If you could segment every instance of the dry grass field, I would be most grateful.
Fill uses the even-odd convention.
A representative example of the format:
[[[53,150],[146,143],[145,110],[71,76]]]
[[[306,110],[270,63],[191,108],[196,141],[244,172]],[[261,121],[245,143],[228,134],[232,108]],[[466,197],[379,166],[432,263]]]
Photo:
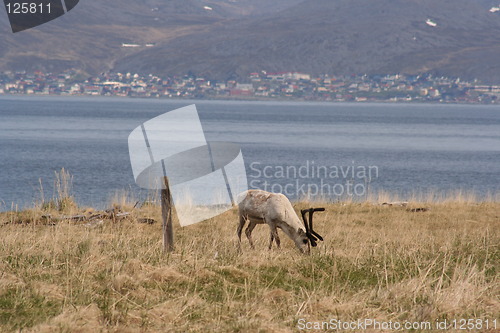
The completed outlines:
[[[80,213],[90,214],[92,210],[75,207],[70,198],[28,210],[0,213],[0,332],[47,332],[299,332],[306,320],[312,324],[338,319],[346,322],[371,319],[381,322],[418,323],[431,322],[433,329],[421,328],[413,331],[435,331],[435,321],[469,319],[482,320],[480,331],[495,331],[492,326],[496,318],[497,332],[500,327],[500,202],[480,202],[458,195],[446,200],[410,201],[407,207],[378,205],[387,198],[378,198],[362,203],[347,202],[326,204],[327,211],[315,215],[315,229],[326,238],[309,256],[300,254],[282,232],[282,249],[267,250],[268,228],[262,224],[255,229],[256,250],[251,250],[245,238],[239,254],[236,248],[237,211],[233,210],[206,222],[183,228],[175,222],[175,252],[168,254],[162,252],[161,223],[143,224],[137,221],[145,217],[161,221],[159,206],[151,204],[135,209],[124,198],[120,208],[133,214],[122,219],[105,219],[100,223],[65,221],[50,223],[43,215],[61,216]],[[319,204],[302,202],[295,205],[296,210]],[[372,332],[389,331],[370,327]],[[427,211],[410,211],[423,206]]]

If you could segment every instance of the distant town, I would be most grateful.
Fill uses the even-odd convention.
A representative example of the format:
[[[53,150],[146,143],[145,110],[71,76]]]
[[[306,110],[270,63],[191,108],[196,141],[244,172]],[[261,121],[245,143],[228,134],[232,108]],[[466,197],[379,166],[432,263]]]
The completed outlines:
[[[458,78],[437,77],[429,74],[415,75],[394,74],[390,75],[369,75],[347,76],[324,75],[314,76],[306,73],[290,72],[271,73],[264,71],[249,74],[244,80],[219,81],[193,75],[165,77],[150,74],[145,76],[134,73],[103,73],[97,76],[88,77],[76,70],[69,70],[59,74],[37,72],[12,71],[0,73],[0,94],[94,96],[110,96],[156,98],[213,99],[282,100],[356,102],[430,102],[500,104],[500,85],[485,85],[475,81],[465,81]]]

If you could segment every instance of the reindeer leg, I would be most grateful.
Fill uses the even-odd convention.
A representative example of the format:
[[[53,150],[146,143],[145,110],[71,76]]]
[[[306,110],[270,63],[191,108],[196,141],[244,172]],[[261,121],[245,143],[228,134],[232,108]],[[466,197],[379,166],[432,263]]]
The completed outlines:
[[[273,230],[275,231],[275,235],[274,236],[276,243],[278,249],[280,249],[280,240],[277,229]]]
[[[247,221],[247,219],[242,215],[240,215],[239,218],[239,224],[237,229],[238,243],[238,249],[242,250],[241,249],[241,236],[243,228]]]
[[[273,240],[275,240],[277,245],[277,248],[280,248],[280,241],[279,236],[277,230],[276,224],[272,223],[274,224],[268,224],[270,228],[270,237],[269,250],[271,250],[273,242]]]
[[[252,249],[256,249],[255,248],[251,235],[251,234],[257,223],[252,220],[250,220],[250,222],[245,231],[245,233],[248,239]]]

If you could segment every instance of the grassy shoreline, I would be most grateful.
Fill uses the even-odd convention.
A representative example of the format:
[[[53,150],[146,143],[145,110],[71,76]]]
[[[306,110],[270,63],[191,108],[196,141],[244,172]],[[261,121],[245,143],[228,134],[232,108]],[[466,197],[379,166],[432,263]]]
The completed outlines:
[[[237,210],[233,210],[202,223],[182,228],[174,221],[176,251],[170,255],[161,252],[161,225],[137,223],[142,218],[151,218],[161,222],[159,206],[152,204],[132,210],[132,204],[123,198],[120,209],[133,213],[122,219],[104,218],[98,223],[77,222],[63,219],[50,223],[42,215],[94,214],[91,209],[82,209],[68,201],[61,206],[49,205],[30,210],[0,213],[0,331],[47,332],[186,332],[297,332],[300,321],[321,322],[336,319],[347,321],[370,319],[397,322],[432,322],[466,318],[498,320],[500,316],[500,282],[498,271],[500,264],[500,202],[476,202],[465,196],[438,202],[409,202],[407,206],[383,206],[374,202],[346,202],[326,204],[327,211],[315,217],[315,227],[326,239],[308,256],[301,255],[283,234],[282,249],[267,250],[268,227],[258,226],[254,233],[257,248],[252,251],[244,238],[241,254],[236,249]],[[309,201],[294,204],[296,210],[310,206]],[[423,207],[429,210],[415,212],[411,209]]]

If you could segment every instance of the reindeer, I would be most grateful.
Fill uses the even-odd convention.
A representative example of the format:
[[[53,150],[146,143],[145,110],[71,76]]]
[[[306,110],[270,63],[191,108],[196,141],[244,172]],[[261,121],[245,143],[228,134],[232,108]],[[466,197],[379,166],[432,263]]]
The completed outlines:
[[[239,248],[241,248],[241,233],[248,219],[249,223],[245,231],[251,247],[254,248],[254,244],[251,235],[254,229],[257,224],[268,224],[270,228],[270,236],[269,249],[271,249],[274,240],[278,248],[280,248],[280,241],[277,230],[279,228],[294,242],[296,246],[302,253],[310,254],[310,246],[316,247],[318,239],[323,241],[323,238],[312,229],[312,219],[314,211],[324,211],[324,208],[312,208],[301,211],[304,224],[301,223],[290,202],[286,196],[282,194],[272,193],[260,190],[249,190],[239,195],[246,195],[239,205],[239,224],[237,230]],[[309,213],[309,223],[307,222],[306,213]]]

